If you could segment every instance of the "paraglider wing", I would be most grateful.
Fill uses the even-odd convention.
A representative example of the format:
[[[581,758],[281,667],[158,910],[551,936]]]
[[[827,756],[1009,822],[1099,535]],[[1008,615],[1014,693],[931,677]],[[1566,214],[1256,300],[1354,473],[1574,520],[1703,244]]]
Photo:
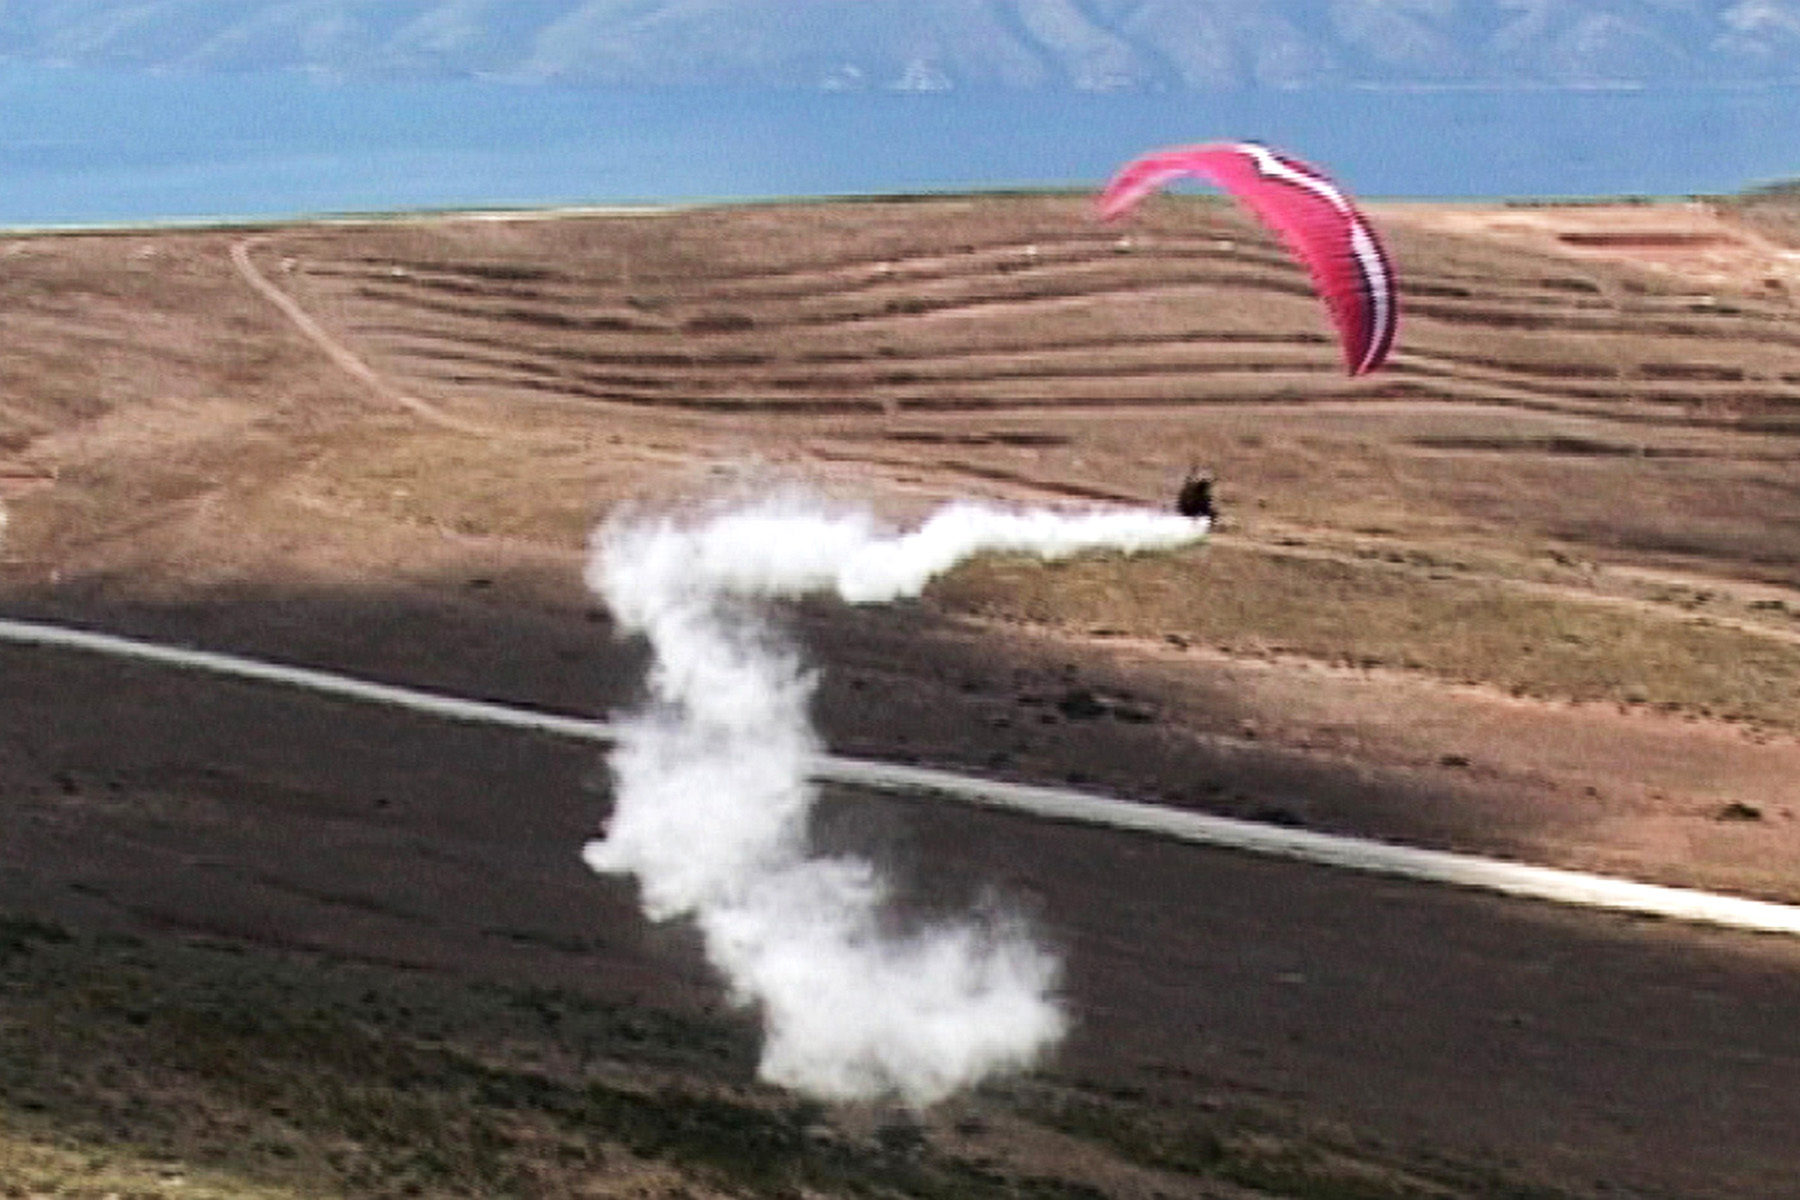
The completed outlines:
[[[1338,331],[1346,366],[1352,376],[1379,368],[1392,346],[1399,321],[1396,283],[1392,265],[1369,223],[1344,192],[1317,168],[1276,153],[1257,143],[1208,143],[1155,152],[1128,163],[1112,179],[1099,200],[1102,218],[1120,217],[1149,194],[1179,177],[1196,176],[1224,188],[1282,238],[1291,253],[1304,264]]]

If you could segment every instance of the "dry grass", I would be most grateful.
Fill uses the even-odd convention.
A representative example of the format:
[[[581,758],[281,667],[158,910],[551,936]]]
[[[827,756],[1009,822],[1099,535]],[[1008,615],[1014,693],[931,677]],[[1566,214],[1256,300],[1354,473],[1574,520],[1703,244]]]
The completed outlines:
[[[1800,728],[1800,643],[1657,612],[1605,606],[1578,596],[1561,599],[1517,589],[1504,581],[1445,577],[1372,563],[1274,555],[1235,547],[1214,546],[1176,556],[1089,559],[1050,566],[1017,559],[989,559],[967,567],[936,586],[932,597],[951,610],[992,619],[1032,623],[1082,634],[1108,634],[1205,645],[1242,655],[1299,655],[1346,666],[1421,671],[1455,683],[1482,684],[1538,698],[1644,705],[1792,729]]]
[[[1800,182],[1788,181],[1761,188],[1723,202],[1725,209],[1766,236],[1789,245],[1800,245]]]
[[[233,571],[264,587],[346,580],[378,596],[399,579],[467,581],[463,549],[479,542],[484,583],[553,560],[578,595],[578,547],[595,518],[619,499],[686,488],[718,461],[760,457],[913,511],[948,495],[1162,503],[1192,457],[1219,470],[1233,537],[1172,558],[1092,558],[1054,567],[986,559],[941,582],[929,599],[948,612],[1067,631],[1071,662],[1107,633],[1258,657],[1293,656],[1548,699],[1606,701],[1800,730],[1800,600],[1794,440],[1800,433],[1800,342],[1791,292],[1752,278],[1741,289],[1562,252],[1553,230],[1524,248],[1395,213],[1388,230],[1408,288],[1400,353],[1380,377],[1346,381],[1301,272],[1229,205],[1191,198],[1150,204],[1128,230],[1094,226],[1085,197],[996,197],[726,209],[657,217],[507,223],[444,221],[257,232],[254,261],[379,379],[495,436],[428,427],[324,355],[233,272],[226,233],[9,240],[0,291],[0,449],[8,458],[8,594],[101,624],[157,585],[191,598]],[[0,1192],[65,1196],[683,1195],[1031,1197],[1284,1195],[1326,1200],[1539,1195],[1528,1184],[1364,1146],[1293,1111],[1209,1098],[1099,1094],[1062,1079],[1009,1083],[919,1126],[881,1113],[828,1112],[752,1082],[753,1033],[741,1019],[693,1017],[236,945],[83,937],[29,921],[0,921]],[[881,663],[893,690],[930,697],[932,658]],[[1378,731],[1392,718],[1347,689],[1331,721]],[[1731,824],[1731,853],[1783,830],[1770,819]],[[969,721],[963,748],[972,760],[1011,741]],[[1772,234],[1793,222],[1761,200],[1740,215]],[[1710,625],[1682,596],[1723,594]],[[1598,566],[1598,575],[1543,569],[1555,556]],[[904,727],[872,752],[912,753]],[[1687,584],[1623,586],[1621,570]],[[1398,560],[1358,554],[1373,539]]]

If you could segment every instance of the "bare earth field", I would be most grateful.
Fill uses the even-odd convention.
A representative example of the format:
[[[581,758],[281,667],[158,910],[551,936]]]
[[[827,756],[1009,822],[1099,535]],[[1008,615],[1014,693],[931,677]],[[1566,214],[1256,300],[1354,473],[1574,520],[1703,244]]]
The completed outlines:
[[[1215,471],[1222,518],[1206,545],[1165,557],[977,561],[895,608],[799,604],[784,621],[823,672],[815,717],[833,751],[1092,789],[1211,812],[1800,903],[1800,220],[1779,200],[1576,206],[1388,206],[1376,212],[1403,277],[1404,324],[1388,370],[1347,381],[1304,277],[1262,234],[1217,200],[1163,197],[1125,226],[1097,226],[1085,197],[997,196],[0,238],[0,610],[564,712],[601,715],[637,698],[644,652],[618,639],[581,578],[587,536],[619,504],[681,505],[794,481],[905,523],[949,498],[1167,506],[1190,463]],[[818,836],[881,858],[928,910],[1000,887],[1065,954],[1075,1032],[1057,1061],[928,1114],[827,1109],[754,1083],[755,1021],[728,1008],[685,931],[644,925],[627,886],[588,874],[576,853],[607,811],[606,778],[595,750],[59,652],[0,647],[0,1056],[0,1195],[803,1195],[1357,1197],[1800,1196],[1800,947],[1781,940],[1544,908],[897,798],[833,793]]]

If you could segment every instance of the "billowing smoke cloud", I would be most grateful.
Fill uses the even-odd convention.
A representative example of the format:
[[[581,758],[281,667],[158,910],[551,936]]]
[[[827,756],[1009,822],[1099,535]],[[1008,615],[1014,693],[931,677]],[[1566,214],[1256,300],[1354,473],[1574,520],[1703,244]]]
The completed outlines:
[[[959,503],[946,506],[910,534],[887,534],[867,512],[828,511],[817,501],[789,495],[696,520],[642,514],[617,518],[597,532],[587,576],[626,632],[645,635],[654,653],[648,707],[621,721],[610,759],[616,802],[605,836],[587,845],[583,857],[596,872],[634,874],[652,919],[693,918],[737,1002],[756,1005],[765,1023],[764,1078],[828,1099],[897,1098],[924,1107],[997,1071],[1026,1067],[1060,1038],[1067,1022],[1055,998],[1060,965],[1015,922],[992,916],[900,933],[884,917],[887,890],[874,868],[864,860],[810,855],[806,823],[817,793],[808,773],[822,749],[807,715],[815,678],[764,617],[767,601],[825,592],[859,604],[916,596],[931,578],[978,552],[1000,550],[1057,558],[1098,547],[1137,551],[1176,546],[1202,536],[1206,524],[1160,513],[1117,511],[1069,515]]]

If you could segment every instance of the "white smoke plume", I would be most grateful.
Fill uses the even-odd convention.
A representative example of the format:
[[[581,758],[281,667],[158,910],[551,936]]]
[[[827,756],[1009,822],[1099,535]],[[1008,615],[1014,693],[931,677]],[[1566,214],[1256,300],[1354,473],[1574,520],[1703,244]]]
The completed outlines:
[[[597,872],[634,875],[651,919],[693,918],[737,1002],[758,1007],[766,1029],[763,1077],[828,1100],[895,1098],[923,1108],[995,1072],[1027,1067],[1060,1038],[1067,1023],[1055,996],[1061,966],[1016,924],[989,917],[897,935],[885,917],[885,885],[869,862],[810,855],[806,823],[817,793],[808,773],[822,749],[808,717],[814,677],[765,620],[766,602],[824,592],[860,605],[918,595],[930,579],[980,551],[1013,551],[1058,558],[1097,548],[1140,551],[1178,546],[1204,535],[1206,522],[1138,510],[1063,514],[952,503],[909,534],[887,534],[867,512],[829,511],[817,500],[788,495],[698,520],[640,514],[611,520],[594,537],[587,578],[627,633],[644,635],[653,652],[647,708],[622,720],[609,762],[614,778],[614,810],[604,837],[587,844],[583,858]]]

